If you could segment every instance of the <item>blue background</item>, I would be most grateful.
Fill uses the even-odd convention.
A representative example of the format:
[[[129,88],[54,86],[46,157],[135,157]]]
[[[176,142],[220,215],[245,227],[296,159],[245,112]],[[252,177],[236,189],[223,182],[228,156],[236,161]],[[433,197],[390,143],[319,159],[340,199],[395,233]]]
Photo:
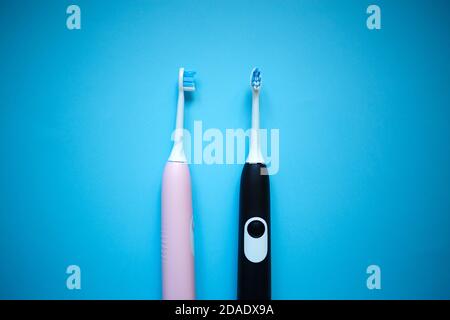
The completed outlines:
[[[272,203],[273,299],[450,298],[450,166],[450,77],[449,62],[450,5],[448,1],[114,1],[75,1],[82,11],[82,29],[70,31],[66,27],[68,1],[5,1],[0,3],[0,211],[0,298],[93,298],[157,299],[161,298],[160,235],[160,192],[162,171],[171,147],[170,137],[175,119],[177,70],[181,65],[198,71],[198,89],[186,109],[186,127],[192,130],[194,120],[203,120],[203,128],[247,128],[250,123],[249,72],[254,65],[263,70],[262,127],[280,130],[280,172],[271,178]],[[239,182],[242,165],[192,165],[197,286],[199,299],[234,299],[236,290],[237,215]],[[366,28],[366,7],[373,2],[382,9],[382,30],[373,32]],[[372,263],[382,267],[382,291],[366,289],[366,267]],[[66,290],[66,266],[78,264],[82,271],[82,290]]]

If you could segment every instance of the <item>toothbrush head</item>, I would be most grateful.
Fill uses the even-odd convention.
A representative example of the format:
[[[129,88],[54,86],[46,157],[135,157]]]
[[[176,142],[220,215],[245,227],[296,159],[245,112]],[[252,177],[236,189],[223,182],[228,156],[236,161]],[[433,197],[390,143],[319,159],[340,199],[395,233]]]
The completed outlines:
[[[251,87],[255,90],[260,90],[260,88],[262,84],[261,72],[259,68],[254,68],[251,73],[251,79],[250,84],[251,82]]]
[[[195,71],[185,71],[184,68],[180,68],[179,73],[179,89],[185,91],[195,91],[195,86],[194,77],[196,73]]]

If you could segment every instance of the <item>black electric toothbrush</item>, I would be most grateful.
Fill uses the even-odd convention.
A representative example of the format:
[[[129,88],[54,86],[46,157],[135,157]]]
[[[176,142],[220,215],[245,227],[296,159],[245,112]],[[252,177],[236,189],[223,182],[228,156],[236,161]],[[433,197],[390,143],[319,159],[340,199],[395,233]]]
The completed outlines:
[[[260,69],[254,68],[251,74],[252,102],[252,126],[250,136],[250,145],[249,154],[242,172],[240,186],[239,229],[238,270],[238,288],[237,299],[242,300],[271,300],[271,261],[270,238],[270,191],[269,178],[261,151],[259,125],[259,96],[262,82]]]

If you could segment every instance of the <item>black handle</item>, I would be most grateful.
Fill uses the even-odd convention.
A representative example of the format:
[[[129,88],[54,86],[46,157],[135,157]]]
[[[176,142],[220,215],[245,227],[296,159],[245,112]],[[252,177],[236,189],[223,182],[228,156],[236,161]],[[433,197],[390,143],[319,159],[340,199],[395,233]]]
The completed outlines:
[[[271,262],[270,239],[270,190],[269,177],[267,174],[267,167],[263,164],[253,164],[245,163],[241,177],[240,192],[239,237],[238,270],[238,292],[237,296],[239,300],[271,300]]]

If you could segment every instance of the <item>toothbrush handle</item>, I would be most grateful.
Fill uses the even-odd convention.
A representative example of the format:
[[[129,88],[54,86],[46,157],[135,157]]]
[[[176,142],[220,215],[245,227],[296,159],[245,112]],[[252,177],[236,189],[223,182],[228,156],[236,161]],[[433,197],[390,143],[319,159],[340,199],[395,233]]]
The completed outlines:
[[[240,192],[239,237],[238,262],[238,292],[237,296],[239,300],[271,300],[271,263],[270,228],[270,190],[269,179],[266,166],[260,163],[254,164],[245,163],[241,177]],[[266,174],[261,174],[262,170]]]
[[[168,162],[165,167],[163,176],[162,187],[162,215],[161,219],[162,225],[161,235],[162,255],[162,278],[163,300],[195,300],[194,267],[193,247],[192,234],[192,204],[191,183],[189,169],[187,163],[175,162]]]

